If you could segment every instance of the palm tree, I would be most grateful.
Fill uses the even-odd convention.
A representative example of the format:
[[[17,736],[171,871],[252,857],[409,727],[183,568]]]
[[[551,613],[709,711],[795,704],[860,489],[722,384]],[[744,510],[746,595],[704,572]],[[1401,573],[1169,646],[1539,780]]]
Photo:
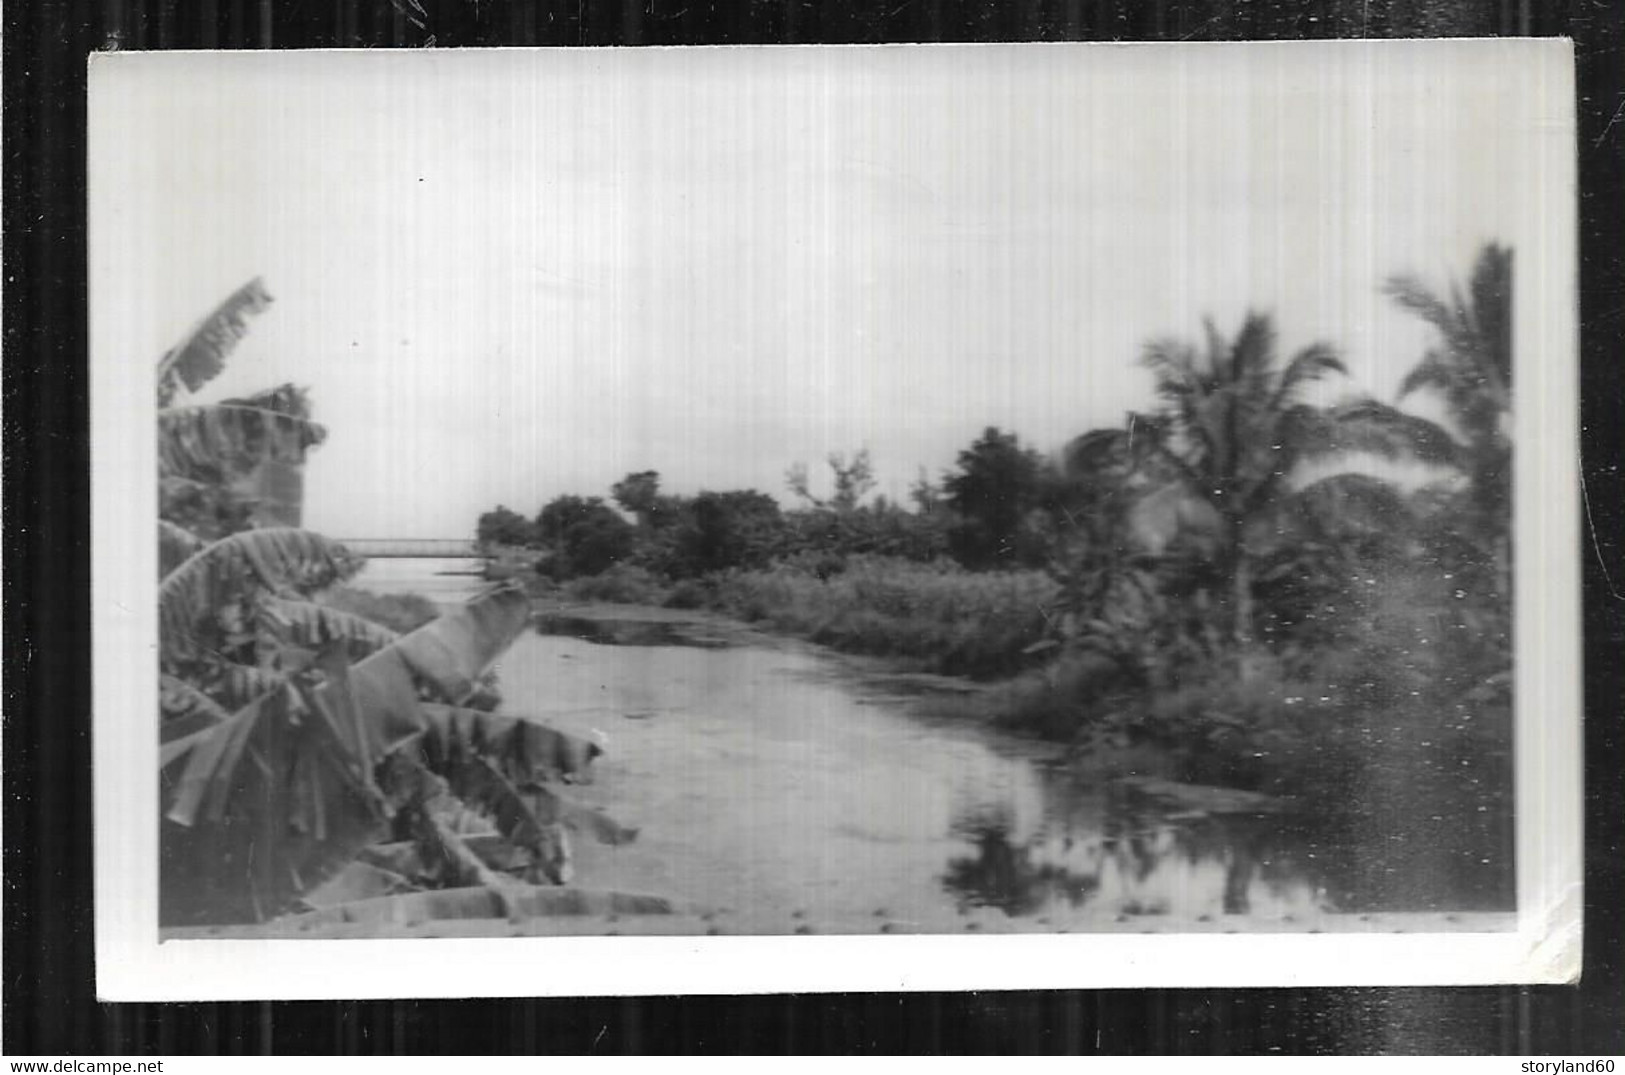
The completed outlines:
[[[1244,663],[1253,642],[1255,568],[1278,508],[1298,492],[1291,483],[1299,463],[1310,458],[1362,452],[1438,460],[1451,457],[1453,445],[1431,425],[1366,398],[1323,409],[1304,401],[1304,390],[1331,374],[1347,374],[1342,362],[1331,346],[1318,342],[1296,353],[1282,365],[1276,355],[1276,332],[1268,315],[1250,311],[1235,337],[1227,341],[1209,321],[1204,348],[1176,339],[1156,339],[1146,346],[1142,360],[1153,376],[1160,409],[1152,416],[1132,416],[1127,434],[1139,459],[1190,499],[1209,517],[1208,554],[1228,593],[1218,595],[1229,610],[1228,634]]]
[[[1407,375],[1399,388],[1400,401],[1421,390],[1436,392],[1448,408],[1450,429],[1435,425],[1436,435],[1451,441],[1456,447],[1456,464],[1469,481],[1467,496],[1471,530],[1488,545],[1505,595],[1510,572],[1511,442],[1508,420],[1511,408],[1513,251],[1492,242],[1480,250],[1465,289],[1453,282],[1448,296],[1440,296],[1413,275],[1391,277],[1383,289],[1401,307],[1419,316],[1437,331],[1439,340]]]

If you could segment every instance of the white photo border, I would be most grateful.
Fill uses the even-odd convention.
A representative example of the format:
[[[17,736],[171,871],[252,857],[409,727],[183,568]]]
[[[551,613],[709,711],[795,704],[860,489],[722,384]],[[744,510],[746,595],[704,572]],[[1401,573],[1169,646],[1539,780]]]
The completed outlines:
[[[1510,78],[1525,79],[1531,95],[1531,146],[1519,166],[1543,225],[1536,246],[1517,250],[1515,443],[1517,928],[1500,933],[847,936],[525,938],[374,940],[192,940],[160,944],[157,925],[158,785],[151,702],[157,695],[155,444],[152,429],[151,363],[110,336],[105,311],[163,286],[160,272],[140,280],[114,279],[99,236],[124,205],[105,136],[118,119],[116,86],[146,65],[186,64],[189,53],[95,54],[90,59],[89,179],[91,358],[95,909],[98,996],[115,1001],[685,994],[1148,987],[1463,985],[1573,982],[1580,970],[1582,841],[1579,515],[1577,210],[1573,44],[1565,40],[1504,39],[1492,41],[1321,42],[1115,45],[805,46],[819,48],[1077,49],[1086,63],[1125,48],[1175,56],[1234,49],[1415,50],[1447,64],[1456,49],[1501,49]],[[548,53],[542,49],[412,53],[408,61],[431,65],[479,64],[490,51]],[[334,50],[332,63],[401,62],[402,53]],[[242,62],[268,64],[309,53],[238,54]]]

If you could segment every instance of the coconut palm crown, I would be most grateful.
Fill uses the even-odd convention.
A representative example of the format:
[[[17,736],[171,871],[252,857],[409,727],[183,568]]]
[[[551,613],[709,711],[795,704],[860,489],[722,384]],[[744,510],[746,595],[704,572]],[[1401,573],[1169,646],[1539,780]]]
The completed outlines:
[[[1434,425],[1364,397],[1324,408],[1307,401],[1306,390],[1329,376],[1348,372],[1331,346],[1316,342],[1282,362],[1278,359],[1275,327],[1267,313],[1249,312],[1234,337],[1227,339],[1208,321],[1202,347],[1179,339],[1155,339],[1146,346],[1141,362],[1152,374],[1159,407],[1153,414],[1131,416],[1127,435],[1140,462],[1206,511],[1211,520],[1209,552],[1214,567],[1228,582],[1231,639],[1243,649],[1252,642],[1254,564],[1276,521],[1276,509],[1299,492],[1292,483],[1299,464],[1310,459],[1365,454],[1447,463],[1456,460],[1457,444]]]
[[[1454,443],[1454,462],[1467,479],[1472,528],[1489,544],[1504,570],[1509,552],[1512,444],[1508,424],[1511,409],[1513,254],[1511,249],[1491,242],[1480,250],[1464,291],[1459,283],[1451,283],[1448,296],[1436,293],[1416,276],[1402,275],[1391,278],[1383,290],[1402,308],[1417,315],[1435,329],[1439,339],[1405,377],[1399,389],[1400,400],[1421,391],[1435,392],[1448,409],[1448,426],[1435,424],[1434,435]]]

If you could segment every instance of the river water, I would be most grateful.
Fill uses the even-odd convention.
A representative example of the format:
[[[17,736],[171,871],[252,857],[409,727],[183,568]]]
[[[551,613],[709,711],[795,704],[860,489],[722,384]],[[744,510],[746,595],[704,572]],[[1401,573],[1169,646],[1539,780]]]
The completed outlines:
[[[1062,761],[1055,746],[993,733],[974,721],[932,719],[929,699],[854,673],[850,664],[812,646],[754,636],[723,624],[672,624],[670,612],[592,609],[590,620],[556,621],[522,635],[497,665],[507,713],[530,716],[605,744],[594,782],[571,793],[640,831],[634,843],[611,847],[576,841],[577,884],[677,897],[755,923],[757,931],[881,921],[888,930],[1083,928],[1216,920],[1238,929],[1266,929],[1339,911],[1438,910],[1438,899],[1364,907],[1357,883],[1329,868],[1333,856],[1294,818],[1233,808],[1192,809],[1083,775]],[[470,561],[375,561],[356,584],[382,590],[413,590],[449,603],[481,588],[479,579],[434,573],[468,568]],[[616,630],[615,615],[628,616],[636,630]],[[1445,893],[1445,906],[1464,907],[1458,893]]]
[[[382,593],[418,593],[442,605],[460,603],[484,588],[487,584],[479,573],[483,561],[464,558],[387,558],[376,557],[368,559],[361,572],[352,582],[354,586]]]

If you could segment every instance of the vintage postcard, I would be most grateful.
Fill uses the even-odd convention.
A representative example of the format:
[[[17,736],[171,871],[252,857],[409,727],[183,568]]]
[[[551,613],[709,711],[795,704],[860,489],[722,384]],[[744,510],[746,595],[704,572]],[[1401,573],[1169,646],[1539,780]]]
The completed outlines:
[[[1185,985],[1567,982],[1580,971],[1580,855],[1574,103],[1568,42],[1499,40],[1198,45],[1052,45],[110,54],[90,60],[89,147],[94,485],[97,917],[100,994],[109,999],[445,996]]]

